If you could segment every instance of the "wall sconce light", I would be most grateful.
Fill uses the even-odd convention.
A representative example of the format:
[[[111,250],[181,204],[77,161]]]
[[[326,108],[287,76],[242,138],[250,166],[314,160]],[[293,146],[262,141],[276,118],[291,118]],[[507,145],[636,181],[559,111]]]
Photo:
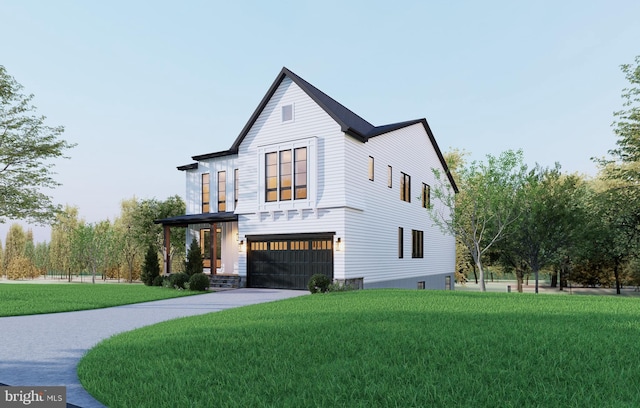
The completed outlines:
[[[343,249],[343,244],[340,237],[338,237],[335,245],[336,251],[342,251]]]
[[[240,240],[239,243],[239,252],[243,253],[244,252],[246,251],[246,246],[244,240]]]

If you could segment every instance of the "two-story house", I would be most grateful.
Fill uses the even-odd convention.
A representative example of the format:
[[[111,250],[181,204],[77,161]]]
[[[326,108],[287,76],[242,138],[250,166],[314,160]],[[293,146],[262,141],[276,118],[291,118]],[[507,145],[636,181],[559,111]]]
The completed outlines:
[[[374,126],[284,67],[229,150],[193,156],[193,163],[177,167],[186,174],[187,184],[186,194],[187,214],[157,221],[165,226],[165,241],[168,242],[169,226],[188,227],[187,246],[195,237],[202,247],[207,273],[241,276],[244,286],[257,287],[305,289],[309,278],[316,273],[322,273],[337,281],[360,282],[367,288],[390,287],[452,289],[455,263],[455,240],[433,224],[427,212],[427,207],[442,205],[431,198],[430,189],[436,182],[433,168],[447,175],[448,187],[452,192],[457,189],[426,120],[420,119],[380,126]],[[165,259],[165,273],[170,263]]]

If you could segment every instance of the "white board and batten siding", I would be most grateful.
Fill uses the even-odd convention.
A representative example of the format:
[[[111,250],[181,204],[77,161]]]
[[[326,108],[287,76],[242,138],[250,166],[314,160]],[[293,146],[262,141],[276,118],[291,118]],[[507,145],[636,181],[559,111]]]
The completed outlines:
[[[346,194],[348,208],[344,239],[347,256],[345,267],[348,278],[364,277],[365,286],[374,286],[385,281],[398,281],[411,282],[411,277],[420,280],[433,276],[439,278],[426,286],[444,287],[445,275],[453,276],[455,265],[455,242],[452,236],[444,234],[432,222],[421,200],[423,182],[433,187],[437,184],[432,169],[444,170],[422,124],[414,125],[372,138],[365,144],[348,138],[346,159],[347,167],[346,175],[348,188]],[[412,258],[412,230],[424,231],[424,247],[423,258]],[[400,197],[400,184],[401,172],[411,176],[411,202],[402,201]],[[374,181],[368,179],[368,156],[374,157]],[[399,258],[398,241],[399,226],[403,228],[403,258]],[[388,188],[388,166],[392,167],[392,184]],[[434,200],[432,195],[431,203],[434,207],[443,205]]]
[[[259,116],[239,147],[238,160],[240,171],[240,195],[237,211],[241,238],[252,235],[264,235],[333,232],[337,235],[343,232],[344,219],[342,212],[344,185],[344,135],[335,121],[289,78],[285,78]],[[265,197],[264,157],[266,153],[289,149],[307,147],[308,162],[307,199],[267,203]],[[293,105],[293,121],[282,122],[282,107],[286,105]],[[344,269],[341,265],[340,256],[336,255],[334,259],[334,278],[344,277]],[[240,254],[239,270],[246,275],[246,254]]]

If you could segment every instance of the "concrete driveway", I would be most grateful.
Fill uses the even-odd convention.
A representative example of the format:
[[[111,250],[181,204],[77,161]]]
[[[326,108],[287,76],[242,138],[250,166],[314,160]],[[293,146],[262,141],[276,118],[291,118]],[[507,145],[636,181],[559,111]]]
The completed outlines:
[[[305,291],[282,290],[276,289],[237,289],[232,290],[117,307],[85,311],[0,318],[0,383],[15,386],[30,386],[39,385],[67,387],[67,403],[85,408],[104,407],[83,389],[76,374],[76,368],[79,361],[86,352],[100,341],[116,334],[171,319],[208,313],[248,305],[268,302],[309,294]]]

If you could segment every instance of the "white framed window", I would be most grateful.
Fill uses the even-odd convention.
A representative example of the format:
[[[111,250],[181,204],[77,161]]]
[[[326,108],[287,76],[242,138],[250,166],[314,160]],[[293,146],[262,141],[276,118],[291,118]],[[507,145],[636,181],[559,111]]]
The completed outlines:
[[[258,202],[260,211],[269,211],[278,209],[315,208],[315,190],[317,173],[316,168],[316,137],[258,147]]]

